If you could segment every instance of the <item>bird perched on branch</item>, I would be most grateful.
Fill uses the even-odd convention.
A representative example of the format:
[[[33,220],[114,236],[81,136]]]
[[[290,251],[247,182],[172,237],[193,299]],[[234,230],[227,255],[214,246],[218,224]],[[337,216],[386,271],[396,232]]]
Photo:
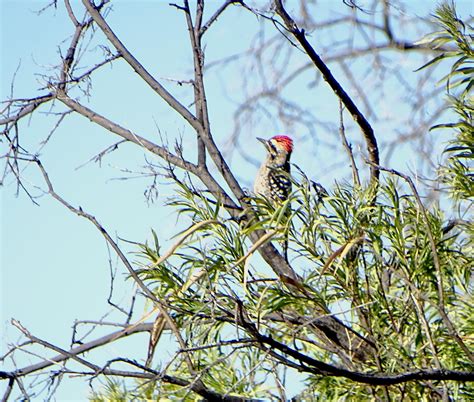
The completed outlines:
[[[274,205],[278,205],[287,199],[291,191],[290,166],[290,159],[293,149],[293,142],[290,137],[283,135],[278,135],[267,140],[260,138],[256,138],[265,145],[267,151],[267,155],[259,170],[254,183],[254,193],[265,197],[271,201]]]
[[[258,138],[264,145],[267,151],[267,155],[258,172],[254,184],[254,194],[264,197],[277,207],[287,200],[291,192],[292,184],[290,173],[290,160],[293,149],[293,142],[290,137],[283,135],[277,135],[267,140]],[[323,340],[328,340],[336,350],[341,350],[341,355],[345,357],[346,353],[360,361],[365,361],[373,355],[375,350],[373,343],[362,336],[332,315],[328,309],[323,308],[317,312],[320,317],[316,317],[310,325]],[[318,203],[329,195],[322,185],[311,180],[305,179],[314,192]],[[288,238],[286,233],[282,242],[283,256],[288,263]],[[301,290],[301,278],[290,284]],[[287,217],[291,211],[287,209]]]
[[[264,197],[270,201],[275,207],[287,200],[292,188],[290,173],[290,159],[293,149],[293,142],[290,137],[283,135],[278,135],[267,140],[260,138],[256,138],[265,145],[267,152],[266,158],[259,169],[254,185],[254,193]],[[283,254],[286,261],[288,261],[288,239],[286,235],[282,242]]]

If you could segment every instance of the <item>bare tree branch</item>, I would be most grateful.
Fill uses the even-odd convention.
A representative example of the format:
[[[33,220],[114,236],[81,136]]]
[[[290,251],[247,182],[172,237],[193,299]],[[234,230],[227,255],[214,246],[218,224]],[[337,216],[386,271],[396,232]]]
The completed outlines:
[[[53,93],[51,93],[37,97],[25,100],[18,100],[6,101],[10,103],[15,102],[24,104],[15,115],[11,116],[7,115],[8,116],[0,120],[0,125],[5,125],[10,123],[17,122],[22,118],[30,114],[34,111],[41,105],[55,98],[55,96]]]
[[[350,160],[353,178],[354,185],[359,186],[361,185],[361,183],[357,167],[352,150],[352,146],[349,143],[345,134],[344,122],[343,117],[343,108],[342,101],[339,101],[340,117],[340,130],[339,130],[341,137],[342,142],[345,149],[348,154]]]
[[[292,19],[285,9],[281,0],[275,0],[275,8],[277,13],[282,19],[287,29],[301,45],[314,64],[321,72],[324,78],[351,114],[355,122],[359,125],[361,129],[367,144],[367,150],[369,155],[369,159],[372,163],[377,165],[379,160],[377,141],[373,129],[370,124],[346,92],[335,78],[327,66],[313,48],[306,38],[304,30],[299,28],[295,21]],[[371,181],[375,186],[378,181],[379,173],[376,167],[371,164]]]
[[[207,111],[207,105],[204,90],[202,72],[202,65],[204,61],[204,55],[201,48],[199,32],[201,22],[204,9],[204,5],[203,1],[198,1],[196,13],[196,27],[193,26],[190,7],[187,1],[184,1],[184,5],[183,9],[185,12],[187,26],[193,53],[194,67],[194,79],[193,83],[194,93],[194,102],[196,110],[196,115],[204,131],[209,133],[210,127]],[[206,146],[201,132],[197,132],[198,164],[202,169],[206,169]]]
[[[159,156],[169,163],[182,168],[192,173],[196,173],[198,169],[197,166],[173,154],[163,147],[153,143],[138,135],[133,133],[129,130],[124,128],[101,115],[93,111],[85,106],[74,100],[61,91],[57,96],[58,101],[59,100],[71,109],[111,132],[118,135],[123,138]]]
[[[122,56],[129,64],[150,86],[159,95],[193,127],[204,142],[209,153],[228,184],[233,192],[239,200],[243,200],[245,196],[239,184],[233,176],[227,164],[218,150],[210,134],[208,124],[206,127],[168,92],[161,84],[151,76],[148,72],[130,52],[126,48],[114,33],[100,13],[97,7],[88,0],[82,0],[84,5],[94,20],[104,33],[109,40],[116,48]],[[201,179],[208,182],[212,181],[210,175],[207,171],[207,167],[200,166],[201,174]],[[205,102],[205,98],[202,99],[203,89],[203,85],[194,83],[199,86],[201,102]],[[200,67],[198,67],[197,74],[202,78],[202,72]],[[225,203],[230,204],[229,196],[225,198]],[[201,151],[201,163],[203,160],[203,154]],[[213,189],[217,188],[214,181]],[[200,58],[199,63],[203,63]]]
[[[229,5],[234,4],[242,4],[242,0],[226,0],[220,7],[209,19],[199,30],[199,35],[202,37],[204,34],[210,27],[219,17],[225,10]]]
[[[3,396],[2,397],[1,402],[5,402],[9,400],[8,399],[13,389],[14,384],[15,382],[15,378],[13,377],[8,377],[8,384],[5,390],[5,392]],[[0,379],[1,377],[1,371],[0,373]]]
[[[340,377],[344,377],[352,380],[358,382],[375,385],[393,385],[411,381],[430,380],[436,380],[441,381],[445,380],[462,381],[474,381],[474,372],[470,372],[451,370],[420,370],[411,372],[395,374],[375,373],[364,373],[345,369],[334,366],[315,359],[287,346],[271,337],[260,334],[254,324],[248,322],[242,310],[243,308],[240,304],[238,307],[238,322],[258,341],[284,353],[299,362],[298,366],[300,370],[318,375]]]
[[[72,355],[76,356],[122,338],[136,333],[149,332],[152,328],[153,323],[142,323],[138,324],[133,324],[127,327],[76,347],[71,348],[66,354],[61,353],[53,357],[35,364],[14,370],[16,371],[10,372],[0,371],[0,378],[18,378],[44,369],[69,359]]]
[[[100,13],[99,9],[89,0],[82,0],[82,2],[93,19],[96,24],[98,25],[109,41],[110,41],[120,54],[134,70],[165,102],[182,116],[196,131],[201,132],[201,125],[198,121],[195,116],[172,96],[144,67],[128,50],[125,46],[115,34]]]
[[[235,396],[224,396],[205,387],[202,383],[202,381],[192,382],[164,374],[141,365],[133,361],[127,361],[142,370],[138,372],[131,372],[111,369],[106,367],[112,363],[110,362],[104,367],[99,366],[77,356],[103,345],[133,334],[146,331],[151,331],[153,324],[151,323],[134,324],[124,329],[71,349],[67,351],[60,348],[31,334],[27,329],[17,322],[14,322],[15,326],[20,329],[22,333],[34,342],[38,344],[53,350],[59,353],[57,356],[33,365],[12,371],[13,372],[0,371],[0,379],[8,379],[9,383],[8,388],[2,399],[6,401],[11,391],[14,382],[23,377],[34,372],[71,359],[75,360],[79,363],[91,369],[93,372],[81,374],[95,376],[100,375],[159,380],[184,387],[188,387],[194,392],[210,400],[229,401],[243,401],[248,399]],[[125,359],[118,359],[121,361],[127,360]]]

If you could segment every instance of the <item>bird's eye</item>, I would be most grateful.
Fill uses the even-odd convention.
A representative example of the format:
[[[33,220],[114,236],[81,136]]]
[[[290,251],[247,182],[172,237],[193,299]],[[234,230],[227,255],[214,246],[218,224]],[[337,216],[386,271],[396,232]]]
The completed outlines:
[[[273,160],[275,156],[276,156],[278,152],[274,144],[272,143],[274,142],[269,142],[270,149],[269,150],[270,155]]]

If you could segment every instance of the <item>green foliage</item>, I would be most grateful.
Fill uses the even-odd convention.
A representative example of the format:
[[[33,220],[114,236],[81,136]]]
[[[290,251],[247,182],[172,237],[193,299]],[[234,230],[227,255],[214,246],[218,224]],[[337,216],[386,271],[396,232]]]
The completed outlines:
[[[106,377],[106,382],[103,387],[100,393],[96,392],[93,392],[90,398],[91,402],[105,402],[112,401],[121,402],[125,402],[131,399],[132,395],[120,381],[110,379]]]
[[[454,196],[457,200],[474,198],[474,123],[473,119],[474,115],[474,103],[471,97],[450,97],[452,107],[459,117],[459,122],[447,126],[455,129],[456,137],[451,141],[445,151],[449,155],[446,163],[442,170],[442,181],[448,185]],[[471,76],[471,83],[474,82]]]
[[[275,209],[263,199],[255,200],[254,209],[261,220],[250,225],[243,225],[227,216],[222,208],[183,187],[173,203],[179,207],[179,214],[194,224],[216,218],[220,223],[203,226],[185,241],[169,259],[155,267],[161,252],[155,234],[152,247],[141,245],[142,268],[139,273],[160,299],[167,300],[184,339],[191,350],[190,355],[205,384],[217,392],[259,398],[277,398],[274,377],[283,383],[284,364],[248,341],[248,334],[235,323],[236,301],[240,301],[247,315],[258,327],[260,332],[293,347],[314,358],[331,363],[342,364],[338,357],[321,347],[309,326],[274,319],[274,314],[284,314],[288,317],[300,317],[303,322],[315,319],[319,306],[327,306],[355,330],[372,339],[377,346],[378,358],[364,362],[353,361],[353,368],[359,371],[397,373],[420,368],[436,368],[438,363],[447,369],[473,369],[449,332],[439,312],[438,274],[434,262],[428,230],[433,234],[443,278],[444,304],[456,329],[467,345],[473,346],[471,335],[474,331],[471,276],[474,242],[468,227],[461,226],[445,232],[446,222],[440,210],[433,208],[424,215],[414,196],[388,176],[385,184],[381,185],[377,202],[372,204],[372,191],[338,184],[321,203],[305,182],[295,189],[288,204]],[[341,400],[361,400],[368,396],[381,397],[387,392],[416,400],[437,398],[442,385],[434,383],[431,387],[416,382],[385,388],[355,383],[347,379],[309,375],[302,399]],[[255,254],[243,261],[251,245],[249,235],[260,228],[289,234],[291,264],[303,277],[310,293],[306,296],[289,291]],[[184,387],[161,383],[155,387],[152,397],[193,400],[193,394]],[[168,366],[167,374],[191,380],[181,352]],[[461,383],[446,383],[450,395],[466,395],[473,390]],[[204,273],[183,292],[183,285],[198,272]],[[282,211],[291,204],[291,219],[281,220]]]
[[[430,43],[434,48],[449,47],[453,50],[444,52],[420,68],[424,68],[446,60],[452,62],[451,70],[441,81],[446,83],[449,104],[458,117],[458,122],[452,123],[435,125],[432,129],[441,128],[448,128],[454,131],[455,136],[444,151],[448,155],[445,165],[441,170],[442,180],[449,188],[456,200],[474,198],[474,192],[474,104],[472,94],[474,83],[474,49],[473,45],[474,31],[472,27],[458,18],[453,4],[445,3],[437,8],[435,18],[441,30],[428,36],[424,41]]]

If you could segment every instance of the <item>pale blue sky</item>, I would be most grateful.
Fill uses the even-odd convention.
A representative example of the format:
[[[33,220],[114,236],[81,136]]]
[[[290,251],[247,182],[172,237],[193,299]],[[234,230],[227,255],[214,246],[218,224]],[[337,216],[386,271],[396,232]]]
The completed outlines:
[[[36,206],[23,194],[16,198],[13,179],[9,178],[2,189],[0,297],[1,353],[5,352],[7,343],[16,342],[19,332],[8,324],[13,316],[36,335],[67,349],[71,338],[71,326],[75,319],[97,320],[111,309],[106,300],[109,288],[108,250],[99,232],[88,222],[73,215],[56,201],[45,195],[38,199],[40,206]],[[80,206],[98,218],[110,233],[134,241],[150,240],[150,230],[154,228],[166,245],[177,230],[174,212],[161,204],[171,192],[170,186],[161,186],[159,201],[147,206],[143,192],[148,182],[142,179],[124,181],[111,179],[125,176],[123,169],[138,170],[145,164],[144,153],[132,145],[122,145],[118,151],[105,159],[101,167],[93,163],[77,169],[97,153],[118,139],[77,116],[68,116],[51,140],[41,151],[41,160],[48,171],[58,193],[74,205]],[[48,73],[59,60],[57,48],[73,31],[61,4],[56,11],[49,11],[39,16],[34,13],[46,2],[36,1],[3,1],[1,5],[1,88],[2,100],[9,94],[11,78],[19,65],[14,92],[15,97],[29,97],[42,93],[35,90],[45,84],[38,72]],[[187,79],[191,70],[187,30],[183,29],[183,16],[166,1],[119,1],[108,19],[109,23],[137,58],[159,78]],[[175,138],[183,135],[185,150],[194,147],[192,132],[178,115],[171,110],[121,61],[112,67],[105,67],[95,75],[90,106],[113,120],[157,142],[159,138],[156,125],[160,128],[162,135]],[[247,49],[260,23],[248,13],[233,9],[208,33],[205,60],[212,61]],[[221,82],[239,89],[242,78],[238,67],[232,65],[209,76],[208,96],[213,130],[219,143],[224,146],[232,130],[232,116],[241,94],[223,92]],[[294,96],[306,104],[311,104],[330,120],[338,103],[324,85],[308,89],[304,76],[290,88]],[[23,143],[28,149],[35,150],[54,125],[55,118],[41,114],[48,108],[43,108],[30,122],[24,121],[21,126]],[[310,156],[296,148],[295,162],[317,175],[327,186],[333,182],[332,172],[320,166],[332,158],[317,152]],[[78,400],[86,398],[89,392],[87,385],[79,379],[67,381],[57,394],[58,400]],[[263,149],[252,139],[256,136],[267,136],[263,130],[280,130],[282,125],[277,121],[274,128],[266,122],[245,136],[247,150],[256,149],[258,159],[263,156]],[[125,273],[123,267],[119,266],[115,297],[116,302],[129,299],[132,285],[130,281],[124,283]],[[253,177],[256,168],[236,157],[232,164],[239,178]],[[420,65],[420,59],[407,57],[400,68],[409,81],[414,69]],[[410,4],[420,16],[435,8],[436,1],[417,1]],[[164,82],[185,104],[191,101],[186,89]],[[23,176],[34,185],[41,185],[40,176],[31,168],[26,168]],[[401,168],[416,162],[416,156],[408,152],[395,161]],[[131,340],[111,345],[107,353],[113,356],[115,348],[136,348]],[[387,104],[387,113],[408,113],[403,104]],[[470,1],[457,1],[462,16],[473,12]],[[320,2],[324,13],[329,13],[334,1]],[[98,55],[89,50],[83,60],[96,60]],[[24,356],[18,359],[18,366],[26,365],[31,358]],[[376,127],[379,136],[394,127]],[[339,70],[335,68],[336,75],[344,82]],[[108,331],[96,331],[95,337]],[[80,2],[72,2],[80,9]]]

